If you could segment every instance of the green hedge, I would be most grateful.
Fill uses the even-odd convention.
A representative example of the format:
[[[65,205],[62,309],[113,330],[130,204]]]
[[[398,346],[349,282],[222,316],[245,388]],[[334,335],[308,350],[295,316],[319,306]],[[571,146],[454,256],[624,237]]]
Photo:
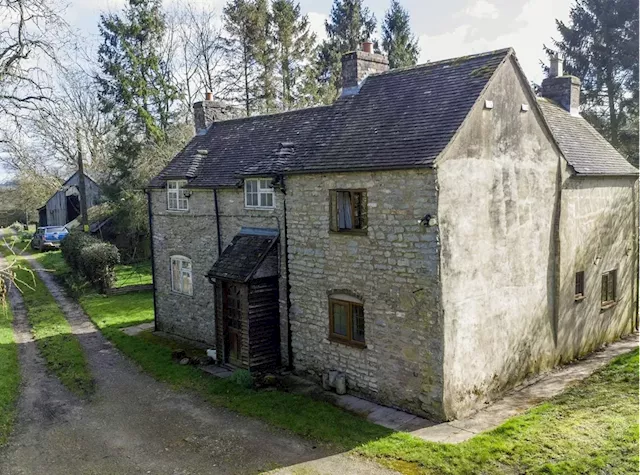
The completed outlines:
[[[97,286],[102,291],[112,287],[115,281],[115,275],[114,268],[120,261],[120,255],[118,249],[113,245],[93,237],[79,230],[73,230],[69,234],[61,243],[61,248],[62,254],[69,267],[78,273],[93,285]]]

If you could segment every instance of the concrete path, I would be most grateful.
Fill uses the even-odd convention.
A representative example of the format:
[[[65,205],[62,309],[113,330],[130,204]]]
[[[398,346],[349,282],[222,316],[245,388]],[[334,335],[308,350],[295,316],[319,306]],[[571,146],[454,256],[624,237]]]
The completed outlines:
[[[80,400],[68,392],[55,377],[47,372],[30,335],[24,308],[15,289],[11,292],[11,302],[16,318],[16,335],[19,343],[23,385],[15,431],[7,446],[0,450],[0,474],[116,474],[151,473],[156,474],[255,473],[331,455],[331,450],[258,421],[209,404],[192,395],[177,392],[143,373],[112,346],[92,324],[77,303],[67,297],[59,286],[33,259],[29,258],[34,267],[66,314],[74,332],[83,346],[96,382],[96,393],[88,400]]]
[[[595,352],[584,359],[561,367],[524,384],[509,393],[503,398],[484,409],[466,418],[413,431],[412,435],[434,442],[459,443],[467,440],[482,432],[493,429],[512,417],[521,413],[562,392],[569,387],[589,376],[618,356],[631,351],[638,347],[638,334],[632,334]]]

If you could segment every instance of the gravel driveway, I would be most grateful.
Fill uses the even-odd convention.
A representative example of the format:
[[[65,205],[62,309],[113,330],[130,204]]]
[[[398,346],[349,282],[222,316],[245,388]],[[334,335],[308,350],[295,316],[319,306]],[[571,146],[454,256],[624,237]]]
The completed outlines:
[[[55,377],[48,373],[32,339],[19,293],[13,289],[11,299],[19,348],[23,385],[15,431],[7,446],[0,450],[0,474],[119,474],[148,473],[157,474],[254,473],[286,466],[331,455],[330,450],[263,423],[208,404],[194,396],[176,391],[144,374],[112,346],[93,325],[77,303],[68,298],[50,276],[31,259],[32,264],[66,314],[86,353],[97,387],[90,400],[81,400],[68,392]]]

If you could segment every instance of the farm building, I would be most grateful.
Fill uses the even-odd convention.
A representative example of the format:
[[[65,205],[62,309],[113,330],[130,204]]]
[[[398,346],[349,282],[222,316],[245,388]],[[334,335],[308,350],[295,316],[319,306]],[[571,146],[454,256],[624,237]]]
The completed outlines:
[[[54,193],[42,207],[38,209],[39,215],[38,222],[39,226],[63,226],[77,218],[81,212],[80,204],[79,175],[77,171],[63,183],[59,190]],[[87,206],[89,208],[99,203],[102,199],[102,192],[98,185],[92,178],[85,174],[85,179]]]

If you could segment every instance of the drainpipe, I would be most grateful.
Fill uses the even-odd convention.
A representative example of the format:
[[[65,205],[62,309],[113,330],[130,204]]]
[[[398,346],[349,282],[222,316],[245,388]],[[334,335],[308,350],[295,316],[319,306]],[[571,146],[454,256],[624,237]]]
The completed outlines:
[[[217,239],[218,257],[221,255],[222,251],[221,233],[220,226],[220,219],[218,201],[217,189],[213,189],[214,198],[214,202],[216,222]]]
[[[286,192],[285,178],[284,175],[281,179],[281,189],[283,196],[283,242],[285,258],[286,287],[287,295],[287,330],[288,334],[287,343],[288,365],[289,369],[293,369],[293,356],[291,340],[292,335],[290,321],[291,306],[290,291],[290,275],[288,254],[287,221]]]
[[[157,324],[157,308],[156,295],[157,293],[155,275],[156,275],[155,268],[156,265],[154,251],[153,226],[153,219],[151,197],[151,190],[147,188],[145,191],[147,195],[148,204],[149,229],[152,272],[153,299],[154,315],[154,331],[158,331]]]

